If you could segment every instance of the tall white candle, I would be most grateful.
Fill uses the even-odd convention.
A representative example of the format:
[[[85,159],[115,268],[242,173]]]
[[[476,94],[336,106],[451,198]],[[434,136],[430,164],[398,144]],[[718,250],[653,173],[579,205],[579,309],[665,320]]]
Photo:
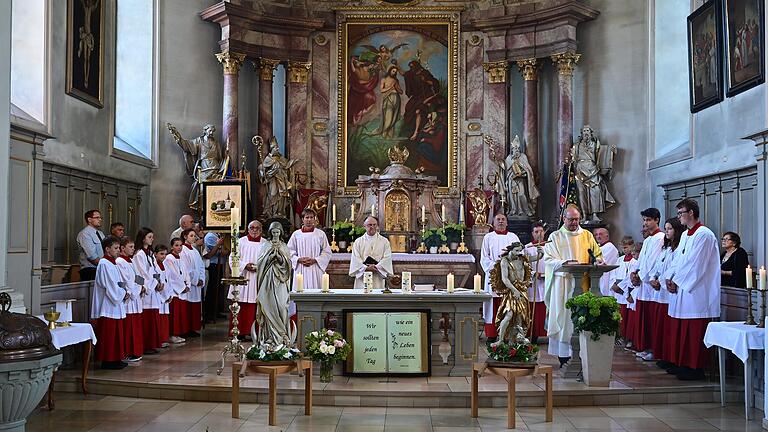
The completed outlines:
[[[300,293],[304,291],[304,275],[302,274],[297,274],[296,277],[296,291]]]
[[[445,205],[443,204],[441,204],[441,219],[443,222],[444,223],[446,222],[446,218]]]
[[[422,222],[426,222],[426,210],[424,205],[422,205],[421,210],[421,218]]]
[[[476,274],[473,279],[474,279],[474,292],[478,293],[482,291],[482,278],[477,272]]]
[[[766,288],[766,270],[764,266],[761,266],[760,270],[759,271],[759,280],[758,289],[763,290],[767,289]]]
[[[376,209],[375,204],[372,204],[371,207],[371,215],[375,217],[376,215]]]
[[[350,213],[350,221],[354,221],[355,217],[355,205],[353,202],[350,207],[351,212]]]
[[[241,217],[241,213],[240,208],[236,207],[232,207],[230,211],[231,217],[231,225],[236,228],[235,231],[239,231],[240,221]]]
[[[447,278],[447,292],[449,293],[453,293],[455,288],[454,283],[454,276],[452,273],[448,273]]]
[[[459,215],[459,221],[458,219],[459,224],[462,224],[464,221],[464,203],[460,204]]]
[[[332,206],[332,222],[335,222],[336,220],[336,206],[335,202]]]
[[[329,290],[329,275],[325,272],[322,276],[321,288],[322,292],[328,292]]]
[[[753,272],[750,266],[748,265],[746,269],[746,288],[752,289],[753,287]]]

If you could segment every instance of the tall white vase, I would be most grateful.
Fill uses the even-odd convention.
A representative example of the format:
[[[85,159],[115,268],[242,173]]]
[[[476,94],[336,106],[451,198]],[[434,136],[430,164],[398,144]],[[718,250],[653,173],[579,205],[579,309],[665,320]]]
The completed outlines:
[[[580,354],[584,382],[591,387],[608,387],[611,378],[612,364],[615,340],[615,336],[611,335],[600,335],[599,340],[595,341],[591,337],[593,332],[584,331],[579,332]]]

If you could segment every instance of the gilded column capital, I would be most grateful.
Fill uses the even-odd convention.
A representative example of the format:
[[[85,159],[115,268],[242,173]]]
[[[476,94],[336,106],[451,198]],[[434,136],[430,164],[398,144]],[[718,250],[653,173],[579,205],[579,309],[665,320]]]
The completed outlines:
[[[272,81],[274,72],[277,66],[280,62],[280,60],[271,59],[265,58],[260,58],[253,64],[260,69],[260,79],[263,81]]]
[[[573,52],[566,52],[562,53],[551,55],[551,60],[556,66],[560,75],[567,76],[572,76],[577,62],[580,60],[581,55]]]
[[[488,74],[488,82],[493,84],[496,83],[505,83],[507,80],[508,60],[499,60],[501,61],[487,62],[483,63],[483,67],[484,71]]]
[[[290,83],[307,83],[308,78],[308,74],[311,68],[312,62],[306,62],[288,61],[288,74]]]
[[[525,81],[538,81],[538,73],[541,68],[542,64],[538,59],[534,58],[530,58],[528,59],[518,60],[517,63],[518,68],[523,77]]]
[[[245,54],[238,53],[229,51],[218,53],[216,55],[217,60],[223,65],[224,70],[224,74],[231,75],[237,75],[242,64],[245,59]]]

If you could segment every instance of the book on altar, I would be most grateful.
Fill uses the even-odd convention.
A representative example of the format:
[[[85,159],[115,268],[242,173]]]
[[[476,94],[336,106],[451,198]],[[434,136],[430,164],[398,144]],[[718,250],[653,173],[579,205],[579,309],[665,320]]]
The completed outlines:
[[[414,291],[421,292],[434,291],[434,284],[414,284]]]

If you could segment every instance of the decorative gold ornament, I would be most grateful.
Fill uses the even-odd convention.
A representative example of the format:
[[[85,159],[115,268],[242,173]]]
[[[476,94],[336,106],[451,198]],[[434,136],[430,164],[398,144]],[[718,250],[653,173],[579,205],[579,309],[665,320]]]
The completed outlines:
[[[224,69],[224,74],[229,75],[237,75],[242,64],[245,59],[245,54],[238,53],[229,51],[224,52],[215,54],[218,61],[223,65]]]
[[[311,62],[304,62],[288,61],[288,67],[289,83],[307,83],[309,70],[311,69]]]
[[[327,124],[326,122],[318,121],[313,124],[313,130],[320,133],[328,131],[327,130]]]
[[[489,62],[483,63],[483,68],[486,73],[488,73],[488,82],[492,84],[499,83],[505,83],[507,79],[507,74],[508,64],[507,60],[500,60],[502,61]]]
[[[467,129],[472,132],[475,132],[480,131],[481,127],[481,124],[477,122],[473,122],[468,124]]]
[[[405,147],[401,148],[395,144],[394,146],[389,148],[387,152],[389,160],[393,164],[404,164],[407,159],[408,159],[409,155],[409,151]]]
[[[254,62],[254,66],[260,69],[260,79],[263,81],[272,81],[274,72],[277,66],[281,62],[278,60],[265,58],[261,58]]]
[[[538,72],[543,64],[535,58],[517,60],[517,65],[525,81],[534,81],[538,80]]]
[[[551,59],[557,68],[560,75],[567,76],[572,76],[577,62],[580,60],[581,54],[570,52],[564,52],[566,53],[555,54],[551,56]]]

